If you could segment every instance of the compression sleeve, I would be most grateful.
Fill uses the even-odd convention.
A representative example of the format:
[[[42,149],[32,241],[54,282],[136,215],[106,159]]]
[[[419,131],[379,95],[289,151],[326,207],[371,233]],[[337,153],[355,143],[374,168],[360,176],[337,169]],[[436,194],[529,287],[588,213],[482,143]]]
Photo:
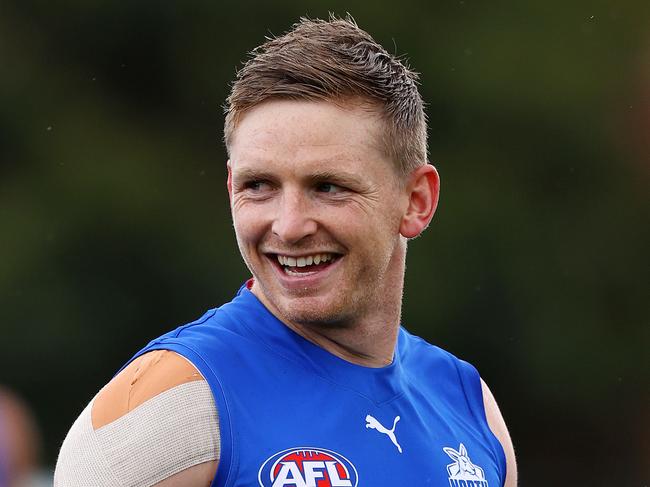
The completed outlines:
[[[204,381],[193,381],[172,388],[154,397],[113,422],[96,430],[93,427],[91,417],[92,402],[84,410],[72,427],[63,444],[56,467],[54,482],[55,487],[86,487],[91,485],[98,487],[148,487],[190,467],[219,458],[219,442],[217,413],[208,384]]]
[[[178,474],[171,482],[189,482],[214,476],[214,466],[206,464],[196,468],[191,468],[206,462],[216,463],[220,457],[220,437],[218,413],[209,385],[191,363],[176,353],[162,350],[150,352],[131,362],[99,392],[74,423],[61,448],[55,473],[54,486],[59,487],[116,487],[149,487]]]

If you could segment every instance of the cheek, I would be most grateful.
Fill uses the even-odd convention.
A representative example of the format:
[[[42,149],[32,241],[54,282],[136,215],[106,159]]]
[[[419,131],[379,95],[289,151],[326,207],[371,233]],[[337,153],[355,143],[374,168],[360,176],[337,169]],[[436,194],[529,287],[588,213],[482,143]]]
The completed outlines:
[[[246,211],[233,211],[233,224],[238,244],[242,253],[251,248],[257,245],[264,235],[264,225],[260,218],[255,216],[256,212]]]
[[[373,235],[375,239],[382,241],[390,240],[391,237],[399,234],[399,230],[401,217],[399,210],[394,206],[385,205],[378,209],[373,213],[372,217],[366,220],[366,226]]]
[[[386,268],[393,257],[397,246],[400,240],[399,226],[400,218],[396,213],[394,209],[387,208],[385,212],[378,213],[376,218],[367,221],[365,228],[364,237],[362,244],[368,254],[373,267]]]
[[[346,209],[339,211],[324,212],[322,221],[325,228],[338,237],[355,246],[370,247],[371,252],[373,247],[382,248],[388,245],[391,240],[399,234],[400,215],[396,208],[386,205],[375,207],[369,211],[365,207],[362,212],[356,207]]]

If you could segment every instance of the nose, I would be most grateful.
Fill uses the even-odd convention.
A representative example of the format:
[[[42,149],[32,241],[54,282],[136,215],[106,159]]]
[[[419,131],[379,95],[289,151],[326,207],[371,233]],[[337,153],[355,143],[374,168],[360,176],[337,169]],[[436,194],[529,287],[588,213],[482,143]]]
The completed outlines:
[[[313,217],[310,203],[307,196],[303,195],[298,191],[285,191],[279,200],[277,209],[273,219],[272,230],[273,234],[286,243],[293,244],[308,236],[315,234],[317,230],[317,224]]]

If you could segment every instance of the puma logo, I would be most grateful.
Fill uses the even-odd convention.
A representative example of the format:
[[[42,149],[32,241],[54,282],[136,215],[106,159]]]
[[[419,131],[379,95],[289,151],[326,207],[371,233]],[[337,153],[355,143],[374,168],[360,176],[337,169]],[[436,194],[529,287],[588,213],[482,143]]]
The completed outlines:
[[[397,448],[400,454],[402,453],[402,449],[397,440],[394,432],[397,423],[400,419],[400,415],[395,417],[392,429],[389,430],[380,423],[377,419],[370,415],[366,415],[366,428],[374,429],[383,434],[385,434],[389,437],[391,441]]]

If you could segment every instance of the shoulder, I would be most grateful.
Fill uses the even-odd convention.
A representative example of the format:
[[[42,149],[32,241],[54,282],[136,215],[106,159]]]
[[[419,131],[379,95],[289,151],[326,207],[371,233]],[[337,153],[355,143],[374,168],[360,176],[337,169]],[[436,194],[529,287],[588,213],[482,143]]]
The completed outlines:
[[[147,401],[178,386],[203,379],[200,373],[189,361],[177,354],[166,350],[155,350],[136,358],[116,376],[98,393],[93,402],[91,415],[94,429],[98,429],[115,421]]]
[[[403,359],[414,359],[419,360],[425,358],[449,361],[450,360],[458,360],[454,355],[418,336],[411,333],[401,326],[398,337],[398,342],[400,353]]]
[[[505,454],[507,470],[505,487],[515,487],[517,484],[517,471],[516,462],[513,444],[504,419],[493,395],[485,382],[481,378],[481,385],[484,407],[487,421],[490,429],[502,445]]]
[[[505,422],[493,395],[473,365],[457,357],[451,353],[403,330],[406,351],[409,361],[413,363],[420,375],[424,368],[426,376],[428,370],[436,374],[437,378],[444,377],[448,378],[447,386],[442,391],[438,389],[435,393],[450,396],[455,392],[465,398],[472,413],[477,418],[482,418],[484,413],[487,426],[499,442],[505,456],[506,466],[506,478],[505,487],[515,487],[517,480],[517,471],[513,445]],[[450,384],[460,384],[459,388],[451,387]]]
[[[218,414],[208,385],[194,365],[181,356],[171,351],[156,350],[136,358],[115,377],[99,392],[73,425],[61,448],[55,474],[55,486],[110,485],[209,486],[215,474],[219,453]]]
[[[434,345],[421,337],[412,334],[402,328],[400,334],[399,341],[399,345],[401,360],[416,377],[424,375],[423,380],[430,381],[432,377],[447,377],[450,381],[458,383],[459,375],[462,380],[467,375],[471,376],[475,370],[471,364],[460,359],[452,353],[438,346]]]

